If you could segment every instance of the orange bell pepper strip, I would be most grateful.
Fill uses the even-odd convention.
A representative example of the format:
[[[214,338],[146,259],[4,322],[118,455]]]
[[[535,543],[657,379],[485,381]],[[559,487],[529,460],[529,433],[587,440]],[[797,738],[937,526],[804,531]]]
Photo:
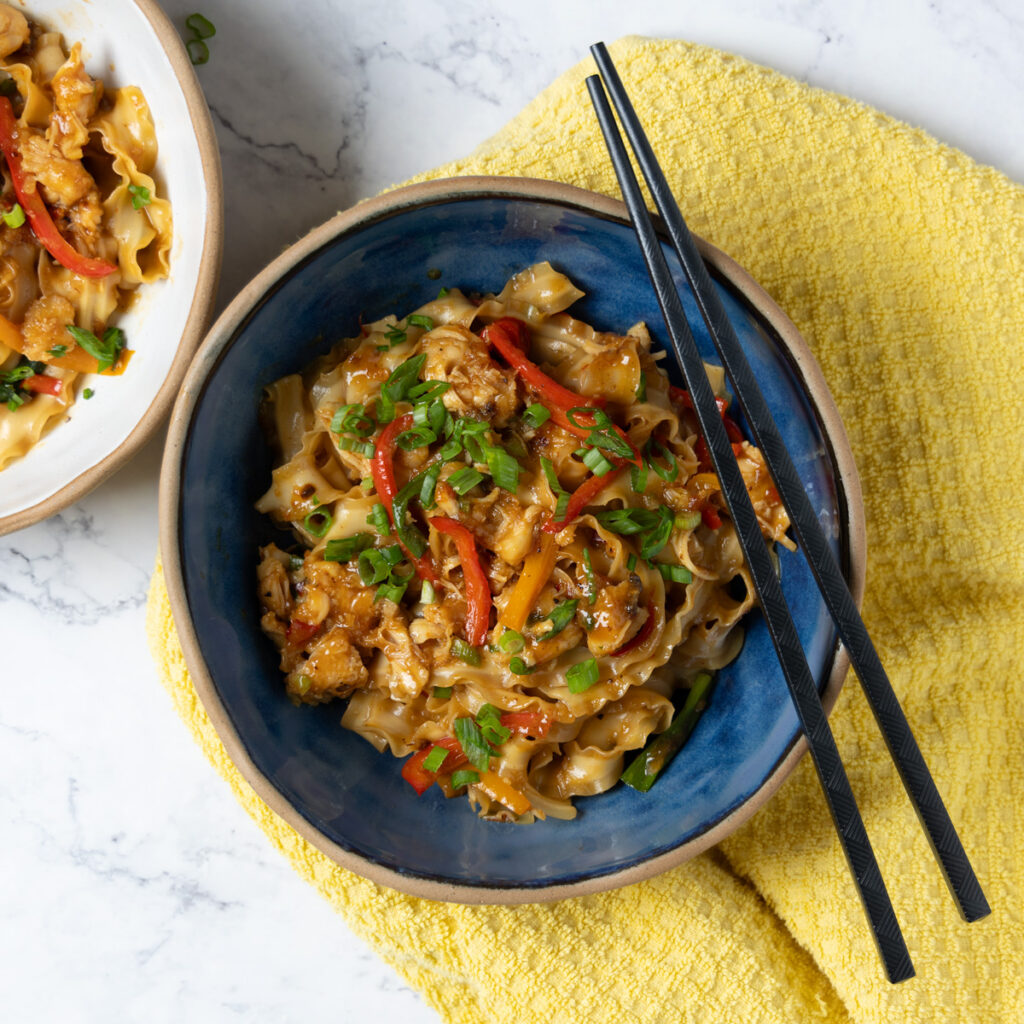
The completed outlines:
[[[527,618],[543,588],[550,578],[556,561],[557,547],[550,530],[542,535],[539,549],[529,554],[524,561],[523,568],[499,619],[499,623],[506,628],[521,632],[526,622]]]
[[[0,147],[6,160],[17,199],[24,211],[34,234],[42,246],[63,266],[81,276],[95,278],[107,276],[117,270],[117,266],[105,260],[82,255],[60,234],[37,189],[28,190],[26,176],[23,169],[17,141],[17,124],[10,101],[7,97],[0,97]]]
[[[486,641],[492,604],[492,597],[489,583],[481,563],[475,539],[470,531],[458,521],[445,516],[435,516],[430,519],[431,525],[440,532],[452,537],[456,545],[465,582],[467,607],[466,628],[467,640],[474,646],[482,646]]]
[[[527,797],[512,786],[496,772],[490,771],[485,771],[480,774],[479,782],[475,785],[489,796],[503,805],[518,815],[522,815],[531,809],[531,805]]]
[[[604,406],[602,399],[589,399],[565,387],[547,375],[525,355],[528,344],[527,326],[514,318],[506,317],[495,321],[482,330],[481,337],[498,351],[528,386],[537,392],[544,401],[557,424],[582,439],[588,438],[594,426],[585,424],[587,414],[575,414],[575,423],[568,418],[568,412],[574,408]],[[642,463],[641,456],[620,427],[613,423],[611,428],[630,449],[633,456],[625,460],[639,467]]]

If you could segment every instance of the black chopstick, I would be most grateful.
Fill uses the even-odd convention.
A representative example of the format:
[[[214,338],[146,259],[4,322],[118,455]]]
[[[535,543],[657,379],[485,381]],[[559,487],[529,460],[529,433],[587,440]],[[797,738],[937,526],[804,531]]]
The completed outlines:
[[[908,794],[924,828],[951,893],[963,918],[970,923],[989,914],[991,910],[842,574],[833,557],[826,538],[714,286],[604,43],[590,47],[606,88],[639,163],[721,360],[792,522],[800,546],[807,559]]]
[[[691,333],[663,253],[598,76],[591,76],[586,81],[664,318],[674,352],[684,378],[750,573],[754,588],[792,698],[887,975],[893,983],[912,977],[915,971],[832,734],[749,497],[718,410],[698,349]]]

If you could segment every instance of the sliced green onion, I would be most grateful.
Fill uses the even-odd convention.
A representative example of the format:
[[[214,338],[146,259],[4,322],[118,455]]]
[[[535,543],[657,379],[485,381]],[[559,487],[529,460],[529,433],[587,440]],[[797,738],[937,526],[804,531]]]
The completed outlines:
[[[123,331],[118,328],[106,328],[102,340],[91,332],[68,323],[66,329],[80,346],[98,361],[97,372],[102,372],[112,366],[116,361],[119,353],[125,344]]]
[[[322,538],[329,530],[333,522],[333,517],[330,512],[322,508],[318,508],[308,514],[304,520],[304,527],[309,533],[318,538]]]
[[[691,512],[687,513],[679,514],[675,517],[674,528],[686,531],[692,530],[701,524],[702,518],[700,512]]]
[[[581,429],[592,429],[603,430],[612,426],[612,419],[600,408],[580,406],[571,408],[567,411],[566,416],[570,423],[574,426]],[[593,423],[582,423],[576,418],[577,414],[588,415],[592,418]]]
[[[666,581],[675,583],[688,584],[692,582],[693,577],[691,571],[683,566],[660,562],[655,563],[656,567]]]
[[[422,763],[423,769],[429,772],[435,773],[439,770],[446,759],[449,752],[445,747],[434,745],[431,749]]]
[[[512,455],[498,447],[488,447],[486,454],[486,461],[491,475],[496,485],[511,492],[515,492],[518,486],[518,479],[522,468]]]
[[[644,449],[644,454],[648,465],[664,480],[670,483],[676,480],[680,471],[675,455],[664,445],[652,436],[648,441]],[[666,467],[661,466],[655,459],[656,453],[668,462]]]
[[[385,333],[385,337],[388,342],[388,346],[384,349],[385,351],[398,345],[404,343],[407,339],[407,333],[393,324]]]
[[[585,440],[586,445],[593,448],[599,448],[621,458],[630,459],[634,458],[633,450],[624,438],[610,430],[592,430]]]
[[[366,586],[382,583],[390,577],[391,567],[379,549],[370,548],[362,550],[358,556],[357,570],[362,583]]]
[[[433,689],[433,697],[437,699],[447,699],[451,698],[453,691],[453,687],[445,687],[435,686]]]
[[[537,665],[531,665],[518,656],[515,656],[510,659],[509,666],[510,671],[517,675],[527,675],[532,673],[537,670]]]
[[[398,493],[393,500],[392,507],[392,516],[398,538],[414,557],[418,558],[424,554],[427,548],[427,540],[419,529],[415,526],[406,522],[406,515],[410,501],[421,494],[425,474],[421,473],[412,478]]]
[[[407,397],[411,400],[418,402],[422,401],[431,402],[439,398],[451,388],[451,383],[434,380],[427,380],[415,385],[408,390]]]
[[[191,62],[194,66],[205,65],[209,60],[210,55],[207,44],[201,38],[191,38],[186,43],[186,48]]]
[[[566,679],[570,692],[576,694],[584,692],[597,682],[599,677],[599,668],[595,657],[591,657],[570,667],[566,674]]]
[[[304,558],[296,555],[289,555],[289,567],[291,571],[295,572],[303,568],[304,564]]]
[[[661,519],[657,511],[639,508],[623,509],[601,510],[594,513],[595,517],[604,527],[612,532],[626,536],[640,533],[655,528]]]
[[[539,403],[534,403],[527,407],[523,414],[524,421],[532,428],[536,429],[543,425],[551,416],[550,411],[543,405]]]
[[[297,678],[297,684],[296,688],[300,696],[306,694],[312,686],[312,681],[311,677],[305,674],[300,674]]]
[[[400,364],[389,376],[383,385],[378,399],[377,418],[383,425],[395,419],[396,404],[406,398],[409,392],[415,385],[426,358],[426,353],[421,353]]]
[[[374,443],[349,437],[342,437],[338,442],[339,448],[343,450],[353,452],[362,456],[368,459],[373,457],[376,449]]]
[[[451,784],[454,789],[458,789],[479,782],[479,772],[472,769],[460,769],[453,772],[451,778]]]
[[[57,358],[64,356],[67,352],[67,345],[59,344],[49,350],[49,354]]]
[[[427,427],[414,427],[400,433],[394,440],[398,447],[407,451],[427,446],[437,441],[437,435]]]
[[[433,508],[435,504],[435,492],[442,465],[438,462],[430,466],[423,474],[423,481],[419,496],[421,503],[425,509]]]
[[[5,225],[12,228],[17,228],[21,226],[25,223],[25,214],[23,209],[19,203],[15,202],[11,209],[2,214],[2,218]]]
[[[361,532],[346,538],[328,540],[324,554],[324,559],[328,561],[341,562],[346,562],[357,556],[360,552],[372,546],[374,542],[373,536],[369,533]]]
[[[197,39],[204,39],[213,37],[216,33],[216,29],[212,22],[198,12],[192,14],[185,20],[185,24],[193,33]]]
[[[376,428],[376,423],[366,412],[362,403],[339,406],[333,415],[330,424],[330,431],[337,434],[355,434],[361,437],[366,437],[372,434]]]
[[[441,287],[436,298],[441,299],[445,297],[449,294],[449,289],[446,287]],[[438,276],[440,276],[438,272]]]
[[[447,478],[447,482],[460,497],[465,495],[469,491],[484,480],[486,476],[472,467],[468,466],[457,471]]]
[[[588,448],[582,456],[583,463],[597,476],[603,476],[608,474],[615,468],[613,463],[607,459],[603,453],[597,448]]]
[[[484,738],[478,725],[472,718],[466,717],[457,718],[454,724],[454,731],[464,753],[471,763],[481,771],[487,771],[489,767],[490,757],[495,753]]]
[[[671,510],[665,506],[661,506],[658,511],[660,518],[658,525],[652,530],[645,533],[641,539],[641,545],[639,553],[640,557],[646,559],[653,559],[669,540],[674,526],[674,516]]]
[[[632,572],[634,571],[637,565],[637,556],[634,554],[630,554],[627,560],[627,571]]]
[[[505,742],[511,735],[511,730],[500,723],[500,712],[494,705],[487,703],[481,707],[476,716],[475,720],[481,731],[483,738],[494,747]]]
[[[383,504],[377,503],[372,508],[366,518],[366,522],[374,527],[379,534],[383,536],[388,536],[391,532],[390,522],[386,508]]]
[[[131,197],[131,202],[133,209],[138,210],[150,205],[151,201],[151,191],[146,187],[131,183],[127,190]]]
[[[510,654],[517,654],[522,651],[525,644],[525,640],[522,634],[513,629],[506,628],[497,642],[501,651]]]
[[[478,648],[474,647],[464,640],[458,637],[454,637],[451,642],[450,652],[453,656],[458,658],[471,666],[478,667],[481,663],[481,654]]]
[[[421,314],[411,314],[406,319],[407,325],[417,326],[429,331],[433,329],[434,325],[432,318]]]
[[[374,482],[372,477],[367,477],[360,481],[359,488],[368,494],[374,492]]]
[[[399,564],[404,558],[404,554],[400,546],[396,544],[379,549],[380,555],[389,566],[393,567]]]
[[[92,388],[85,388],[83,391],[83,399],[87,400],[91,399],[95,393]]]
[[[383,583],[378,587],[375,597],[375,601],[388,600],[398,604],[404,595],[408,584],[408,580],[398,583],[390,581]]]
[[[646,464],[642,464],[641,466],[631,465],[630,471],[631,487],[634,492],[640,494],[644,493],[646,489],[648,477],[648,469]]]
[[[436,599],[436,592],[433,584],[429,580],[425,580],[422,585],[420,599],[421,603],[425,605],[430,605],[434,603]]]
[[[584,548],[583,553],[585,577],[587,581],[589,600],[589,604],[594,605],[597,599],[596,581],[592,566],[590,553],[588,548]]]
[[[639,379],[639,383],[636,392],[636,401],[639,403],[645,403],[647,400],[647,384],[646,373],[641,371]]]
[[[556,605],[552,608],[551,612],[547,617],[552,623],[551,628],[538,638],[541,641],[549,640],[561,633],[574,618],[578,604],[578,600],[572,599]]]

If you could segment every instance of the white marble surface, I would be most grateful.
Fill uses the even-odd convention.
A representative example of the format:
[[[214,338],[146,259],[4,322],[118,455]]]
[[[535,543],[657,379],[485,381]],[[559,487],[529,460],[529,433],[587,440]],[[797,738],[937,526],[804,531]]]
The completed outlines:
[[[0,1017],[9,1022],[213,1021],[394,1020],[418,1024],[438,1017],[383,964],[269,846],[194,746],[155,677],[143,631],[145,593],[157,542],[158,439],[116,477],[66,513],[0,541],[0,925]],[[447,0],[275,3],[265,0],[202,0],[201,10],[218,25],[208,65],[200,69],[223,153],[227,228],[220,306],[264,263],[305,230],[365,195],[466,151],[496,130],[595,41],[632,33],[681,37],[733,51],[823,87],[846,93],[915,124],[1019,180],[1024,179],[1024,11],[1017,0],[906,0],[884,5],[868,0],[731,0],[719,3],[520,0],[514,5]],[[168,0],[166,8],[180,26],[195,0]]]

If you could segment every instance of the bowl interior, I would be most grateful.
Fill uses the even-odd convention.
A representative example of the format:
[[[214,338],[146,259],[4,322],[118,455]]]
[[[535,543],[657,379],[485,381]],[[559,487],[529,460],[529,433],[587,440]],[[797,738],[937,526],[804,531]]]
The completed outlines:
[[[4,520],[49,499],[81,475],[116,452],[146,416],[165,383],[186,333],[190,350],[199,342],[200,330],[211,309],[219,256],[208,240],[212,220],[219,218],[219,199],[215,204],[210,191],[220,184],[211,178],[210,160],[217,165],[214,151],[205,166],[194,119],[182,81],[152,22],[134,0],[105,0],[101,6],[41,0],[32,3],[29,14],[46,26],[62,33],[66,49],[81,40],[86,71],[103,79],[107,89],[136,84],[141,88],[153,117],[159,152],[154,176],[159,190],[172,204],[174,236],[168,278],[139,288],[129,310],[118,313],[116,322],[124,331],[133,354],[130,369],[123,377],[88,379],[96,395],[91,401],[78,400],[65,418],[23,457],[10,464],[0,476],[0,533],[4,532]],[[202,279],[209,280],[200,309],[194,308]],[[158,25],[167,20],[157,11],[155,15]],[[208,118],[203,107],[199,112],[208,128]],[[152,417],[151,430],[157,426],[159,417]]]
[[[341,705],[297,709],[286,699],[273,646],[260,632],[255,580],[258,544],[283,535],[254,512],[253,504],[268,484],[271,466],[256,415],[262,389],[279,376],[302,368],[334,342],[358,332],[359,320],[406,312],[435,296],[440,285],[495,292],[514,271],[547,259],[588,293],[570,312],[605,330],[624,331],[639,319],[647,322],[656,339],[665,339],[664,327],[630,227],[587,210],[533,199],[473,195],[396,212],[334,238],[277,280],[241,323],[202,384],[182,456],[178,540],[187,600],[200,649],[218,698],[256,768],[312,827],[339,847],[402,874],[465,886],[534,888],[570,884],[616,872],[696,838],[755,794],[797,737],[797,722],[762,619],[751,615],[742,656],[720,674],[712,700],[690,741],[649,795],[620,786],[601,796],[577,800],[578,818],[518,827],[479,821],[465,800],[446,801],[436,786],[420,799],[400,777],[401,763],[340,726]],[[756,312],[729,284],[721,283],[722,297],[809,493],[841,560],[837,475],[816,414],[784,350]],[[815,679],[826,681],[834,658],[834,630],[802,557],[780,550],[782,583]],[[693,303],[686,303],[686,313],[706,359],[714,352]],[[667,253],[682,286],[677,260]]]

